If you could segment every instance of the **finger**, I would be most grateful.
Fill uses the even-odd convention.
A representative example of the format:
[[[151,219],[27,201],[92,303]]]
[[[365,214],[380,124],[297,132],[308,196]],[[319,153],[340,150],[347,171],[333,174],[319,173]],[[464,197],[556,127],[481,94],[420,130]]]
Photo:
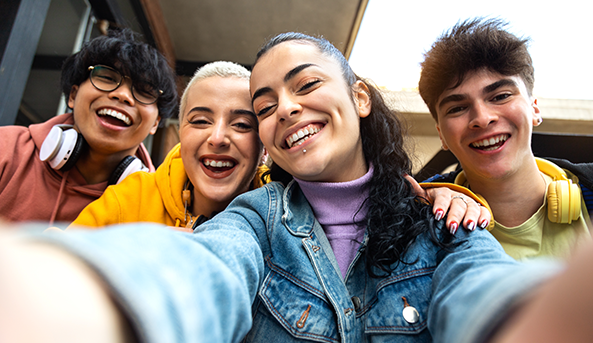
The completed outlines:
[[[480,217],[477,223],[479,227],[483,229],[487,228],[492,221],[493,219],[490,212],[487,207],[481,206],[480,207]]]
[[[452,191],[447,188],[438,187],[440,188],[434,188],[426,189],[428,199],[432,201],[433,205],[433,210],[432,210],[436,220],[441,220],[449,209],[453,193]]]
[[[450,203],[449,210],[447,214],[446,221],[446,225],[449,230],[451,234],[455,234],[459,227],[460,223],[462,223],[469,205],[464,201],[462,197],[456,196],[451,198]]]
[[[403,176],[410,182],[413,192],[418,196],[428,199],[427,193],[418,183],[414,178],[407,174]]]
[[[480,223],[481,209],[482,206],[469,197],[464,197],[467,203],[467,207],[465,215],[463,221],[464,226],[467,230],[472,231],[476,228],[478,223]]]

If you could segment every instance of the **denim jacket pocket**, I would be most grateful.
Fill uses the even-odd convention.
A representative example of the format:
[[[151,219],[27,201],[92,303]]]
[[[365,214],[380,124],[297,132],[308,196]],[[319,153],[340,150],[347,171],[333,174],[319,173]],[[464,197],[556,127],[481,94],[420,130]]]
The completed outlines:
[[[366,315],[365,330],[366,334],[418,334],[427,328],[427,318],[428,310],[431,298],[432,276],[435,268],[424,268],[401,273],[385,279],[377,284],[376,297]]]
[[[265,279],[259,293],[262,302],[267,310],[286,331],[296,338],[320,342],[339,342],[336,317],[332,306],[328,303],[324,293],[320,290],[295,278],[289,274],[285,274],[272,270]]]

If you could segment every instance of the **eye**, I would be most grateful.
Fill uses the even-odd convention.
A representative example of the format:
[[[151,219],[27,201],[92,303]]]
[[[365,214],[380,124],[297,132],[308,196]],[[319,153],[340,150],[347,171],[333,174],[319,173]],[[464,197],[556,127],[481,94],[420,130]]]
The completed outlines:
[[[110,75],[97,75],[96,78],[97,78],[104,82],[110,82],[115,83],[117,82],[114,77],[113,77]]]
[[[316,79],[314,80],[309,81],[302,86],[298,89],[298,92],[305,92],[311,89],[315,86],[319,84],[322,81],[318,79]]]
[[[204,126],[210,124],[208,123],[210,122],[203,118],[188,118],[188,123],[195,126]]]
[[[268,114],[271,114],[272,108],[276,106],[275,105],[271,105],[271,106],[264,107],[264,108],[256,112],[256,114],[258,118],[258,120],[261,116],[262,118]]]
[[[254,127],[251,123],[247,122],[240,121],[232,124],[233,126],[234,127],[241,131],[251,131]]]
[[[466,109],[466,107],[462,106],[456,106],[447,110],[446,113],[447,115],[452,114],[456,114]]]
[[[502,94],[497,95],[492,98],[492,101],[496,102],[497,101],[501,101],[506,99],[510,97],[512,95],[508,93],[504,93]]]
[[[140,94],[147,97],[156,97],[157,93],[156,88],[149,84],[145,83],[139,83],[134,85],[134,89]]]

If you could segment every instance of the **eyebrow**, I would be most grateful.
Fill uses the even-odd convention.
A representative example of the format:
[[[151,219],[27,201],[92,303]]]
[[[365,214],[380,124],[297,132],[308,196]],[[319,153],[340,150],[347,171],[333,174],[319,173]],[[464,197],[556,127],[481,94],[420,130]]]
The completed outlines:
[[[213,112],[210,108],[206,107],[202,107],[198,106],[191,109],[186,113],[189,114],[193,112],[204,112],[213,113]]]
[[[254,112],[249,110],[241,109],[235,109],[230,111],[230,113],[236,115],[248,115],[253,117],[257,119],[257,118]],[[211,108],[206,107],[202,107],[198,106],[193,108],[189,111],[188,110],[188,115],[193,112],[205,112],[213,114],[214,113]]]
[[[518,87],[517,83],[514,80],[510,79],[503,79],[485,87],[484,88],[482,92],[484,94],[492,92],[501,87],[507,86],[511,86]]]
[[[283,79],[284,84],[285,83],[289,81],[293,78],[299,73],[305,69],[316,65],[312,63],[307,63],[299,65],[287,72]],[[256,98],[257,98],[273,90],[269,87],[264,87],[259,89],[254,93],[254,94],[252,98],[252,105]]]
[[[233,110],[232,109],[231,114],[242,115],[248,115],[254,117],[257,121],[257,117],[253,111],[241,109],[236,109],[238,110]]]
[[[511,86],[518,87],[517,83],[511,79],[502,79],[491,84],[487,86],[482,89],[482,94],[487,94],[496,90],[499,88],[506,86]],[[440,108],[448,103],[452,102],[461,101],[467,99],[467,95],[461,94],[453,94],[448,96],[441,100],[437,107]]]

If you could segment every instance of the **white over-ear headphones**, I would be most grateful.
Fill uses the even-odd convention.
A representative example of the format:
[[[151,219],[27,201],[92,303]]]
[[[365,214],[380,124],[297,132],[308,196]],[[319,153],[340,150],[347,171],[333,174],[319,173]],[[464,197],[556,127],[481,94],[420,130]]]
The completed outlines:
[[[83,136],[76,131],[72,125],[60,124],[62,125],[56,125],[52,128],[42,144],[40,151],[40,160],[48,162],[53,169],[64,171],[71,169],[76,163],[87,144]],[[127,156],[119,164],[111,175],[108,182],[109,185],[116,184],[120,182],[129,175],[137,171],[149,171],[149,169],[143,164],[141,160],[133,156]]]

